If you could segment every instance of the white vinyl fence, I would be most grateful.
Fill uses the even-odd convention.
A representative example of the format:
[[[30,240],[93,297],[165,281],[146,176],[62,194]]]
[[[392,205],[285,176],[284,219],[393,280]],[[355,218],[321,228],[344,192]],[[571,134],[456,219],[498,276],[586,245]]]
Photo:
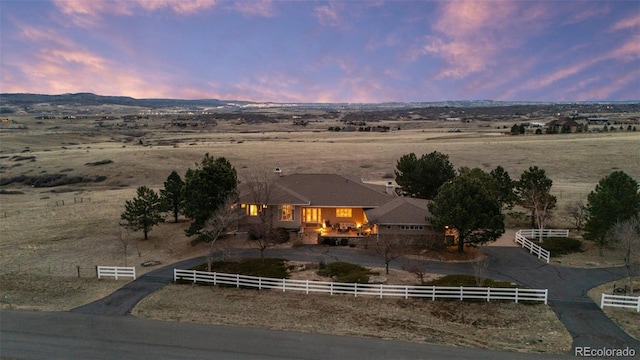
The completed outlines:
[[[310,292],[334,294],[350,294],[356,296],[363,295],[383,297],[402,297],[407,298],[412,297],[438,299],[446,298],[463,300],[468,299],[480,299],[488,301],[495,300],[507,300],[516,302],[523,301],[539,301],[547,304],[548,289],[540,289],[497,288],[481,287],[455,287],[421,286],[344,283],[267,278],[241,275],[199,271],[174,269],[174,281],[187,281],[195,283],[207,283],[217,285],[229,285],[239,287],[249,287],[261,289],[272,289],[285,291],[300,291],[309,294]]]
[[[105,266],[97,266],[97,275],[98,279],[105,277],[114,277],[116,281],[120,277],[130,277],[135,280],[136,278],[136,272],[135,267],[127,267]]]
[[[610,307],[629,308],[635,309],[638,312],[640,312],[640,296],[632,296],[612,295],[604,294],[603,292],[601,299],[601,308],[604,308],[606,306]]]
[[[569,229],[546,229],[541,231],[538,229],[523,229],[516,232],[514,241],[530,251],[530,253],[538,257],[538,259],[542,259],[549,263],[551,253],[528,239],[539,239],[541,233],[543,238],[556,237],[568,237],[569,233]]]

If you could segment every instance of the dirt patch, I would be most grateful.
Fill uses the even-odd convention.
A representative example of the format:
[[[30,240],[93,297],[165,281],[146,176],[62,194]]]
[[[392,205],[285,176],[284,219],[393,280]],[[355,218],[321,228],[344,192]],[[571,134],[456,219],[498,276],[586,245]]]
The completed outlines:
[[[95,278],[57,277],[19,273],[0,274],[0,287],[2,291],[0,298],[0,309],[16,309],[46,311],[66,311],[105,297],[126,284],[126,282],[109,280],[99,280]]]
[[[374,337],[393,340],[539,353],[565,353],[571,349],[572,338],[551,310],[545,305],[527,305],[511,303],[497,303],[446,301],[434,301],[419,299],[402,299],[313,294],[309,295],[289,292],[238,289],[191,285],[169,285],[141,302],[133,311],[133,315],[153,319],[255,327],[341,335]]]

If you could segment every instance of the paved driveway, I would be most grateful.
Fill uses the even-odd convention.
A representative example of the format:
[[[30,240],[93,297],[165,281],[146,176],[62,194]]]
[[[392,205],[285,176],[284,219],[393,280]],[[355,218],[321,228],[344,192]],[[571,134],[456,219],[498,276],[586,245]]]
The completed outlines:
[[[623,331],[586,295],[588,290],[598,285],[625,277],[625,268],[582,269],[565,267],[543,263],[521,248],[492,246],[481,248],[489,257],[489,277],[512,282],[534,288],[549,288],[549,305],[573,337],[573,347],[612,348],[623,348],[628,346],[640,353],[640,341],[634,339]],[[120,315],[129,314],[135,305],[143,298],[172,281],[174,267],[185,269],[204,262],[205,257],[199,257],[167,266],[144,275],[105,298],[72,310],[77,313]],[[267,256],[307,262],[324,262],[345,261],[371,267],[380,267],[384,265],[382,258],[358,249],[343,247],[330,247],[313,245],[292,249],[270,249],[265,252]],[[425,261],[430,272],[442,274],[474,274],[471,265],[467,263],[448,263],[432,261]],[[259,251],[255,249],[237,249],[234,255],[242,257],[260,257]],[[394,268],[401,268],[402,259],[397,259],[389,265]]]

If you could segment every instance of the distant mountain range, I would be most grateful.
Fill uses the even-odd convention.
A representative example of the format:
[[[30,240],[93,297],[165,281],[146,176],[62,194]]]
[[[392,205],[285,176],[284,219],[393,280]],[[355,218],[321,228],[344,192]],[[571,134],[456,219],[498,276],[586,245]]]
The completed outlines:
[[[188,108],[200,108],[217,107],[229,105],[241,107],[261,104],[278,106],[279,103],[266,102],[264,103],[236,100],[203,99],[199,100],[167,99],[152,98],[148,99],[139,99],[123,96],[103,96],[90,93],[83,93],[52,95],[21,93],[2,93],[0,97],[0,106],[16,106],[20,107],[31,106],[38,104],[48,104],[54,106],[62,105],[67,106],[89,106],[112,105],[131,106],[155,109],[175,107]],[[640,100],[630,101],[554,102],[510,101],[476,100],[461,100],[459,101],[424,102],[392,102],[367,104],[361,103],[313,103],[279,104],[284,106],[332,108],[367,109],[388,109],[411,108],[438,107],[473,108],[480,107],[498,107],[522,105],[577,104],[639,104]]]

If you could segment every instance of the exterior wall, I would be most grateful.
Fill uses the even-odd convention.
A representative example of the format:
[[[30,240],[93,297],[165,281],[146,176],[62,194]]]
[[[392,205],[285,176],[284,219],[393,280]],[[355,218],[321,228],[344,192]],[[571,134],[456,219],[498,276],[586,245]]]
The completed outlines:
[[[280,227],[288,229],[299,229],[301,225],[301,207],[295,206],[293,210],[294,215],[293,217],[293,221],[280,221],[280,210],[278,206],[270,206],[263,210],[266,212],[266,216],[272,216],[273,222],[273,227],[278,228]],[[261,220],[260,216],[253,216],[245,215],[239,222],[240,228],[245,228],[250,226],[254,224],[259,224]]]
[[[437,233],[432,230],[429,226],[423,225],[423,229],[410,230],[406,229],[402,229],[402,225],[386,225],[382,224],[377,226],[378,232],[380,234],[386,234],[409,235],[432,235]]]

